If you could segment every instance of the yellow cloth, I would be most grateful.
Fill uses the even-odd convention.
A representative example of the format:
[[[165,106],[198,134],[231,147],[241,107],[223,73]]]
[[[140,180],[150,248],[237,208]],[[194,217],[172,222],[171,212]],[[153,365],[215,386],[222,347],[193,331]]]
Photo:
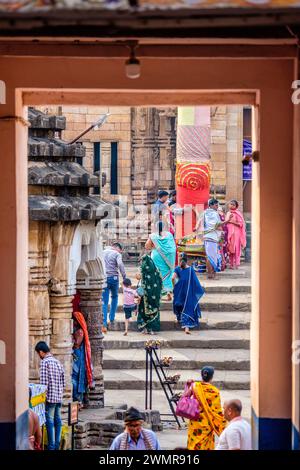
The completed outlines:
[[[31,403],[32,407],[35,407],[46,402],[46,392],[44,393],[42,393],[31,398]]]
[[[214,438],[215,433],[219,436],[226,426],[226,421],[224,417],[221,405],[220,394],[219,390],[214,386],[208,383],[202,382],[194,382],[193,387],[194,393],[200,404],[202,410],[198,420],[190,420],[188,427],[188,442],[187,446],[189,450],[214,450],[215,445]]]
[[[61,433],[60,446],[60,450],[65,450],[68,446],[68,442],[70,439],[70,430],[68,425],[67,424],[63,424],[62,426]],[[43,425],[42,432],[42,448],[44,449],[48,444],[46,425]]]

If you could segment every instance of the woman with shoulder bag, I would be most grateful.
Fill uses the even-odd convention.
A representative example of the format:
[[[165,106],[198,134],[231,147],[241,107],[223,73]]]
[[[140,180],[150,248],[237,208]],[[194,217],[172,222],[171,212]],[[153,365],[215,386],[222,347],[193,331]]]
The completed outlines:
[[[220,392],[215,386],[210,383],[213,378],[214,372],[214,368],[209,366],[204,366],[201,371],[202,381],[195,381],[192,386],[189,393],[191,393],[195,396],[199,403],[199,407],[200,411],[198,419],[190,419],[188,427],[188,441],[187,446],[188,450],[214,450],[215,446],[215,434],[220,435],[226,426],[226,421],[224,417],[221,405]]]

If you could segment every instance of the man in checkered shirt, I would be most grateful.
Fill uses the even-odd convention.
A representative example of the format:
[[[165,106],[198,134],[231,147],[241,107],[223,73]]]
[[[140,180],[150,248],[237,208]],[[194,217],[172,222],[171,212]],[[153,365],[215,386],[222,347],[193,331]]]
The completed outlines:
[[[46,405],[46,425],[48,440],[48,450],[59,450],[62,424],[61,417],[61,409],[63,398],[63,393],[65,386],[65,376],[63,367],[60,363],[51,353],[49,347],[46,342],[41,341],[36,344],[35,350],[41,359],[40,370],[40,383],[47,386]]]

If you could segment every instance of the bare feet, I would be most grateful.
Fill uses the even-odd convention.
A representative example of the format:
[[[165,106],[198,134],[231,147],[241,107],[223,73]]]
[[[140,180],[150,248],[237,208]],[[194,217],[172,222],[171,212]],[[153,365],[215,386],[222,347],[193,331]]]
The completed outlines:
[[[107,333],[107,327],[103,326],[102,328],[102,332],[105,333]]]
[[[184,330],[186,334],[191,335],[191,333],[188,328],[184,328],[186,329]]]
[[[128,334],[128,332],[126,330],[124,333],[124,336],[127,336]]]

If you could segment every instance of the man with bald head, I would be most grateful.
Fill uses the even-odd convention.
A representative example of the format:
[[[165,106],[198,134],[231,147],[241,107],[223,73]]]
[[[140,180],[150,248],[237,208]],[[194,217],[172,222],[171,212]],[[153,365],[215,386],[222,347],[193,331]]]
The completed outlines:
[[[215,450],[252,450],[251,437],[251,428],[249,424],[246,420],[242,418],[241,414],[242,410],[242,405],[241,401],[237,399],[233,399],[224,403],[224,415],[229,424],[227,426],[220,436],[218,444]]]

